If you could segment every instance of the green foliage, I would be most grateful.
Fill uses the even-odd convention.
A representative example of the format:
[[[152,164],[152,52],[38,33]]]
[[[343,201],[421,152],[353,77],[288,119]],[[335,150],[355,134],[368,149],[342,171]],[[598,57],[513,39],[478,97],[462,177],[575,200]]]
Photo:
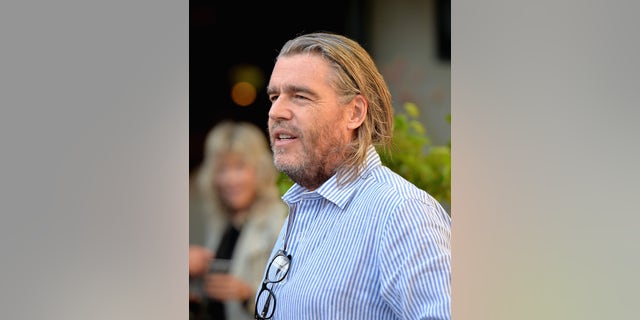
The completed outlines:
[[[277,179],[277,183],[280,193],[280,195],[284,195],[284,194],[294,183],[287,175],[281,172],[280,172],[278,177]]]
[[[404,103],[404,112],[394,114],[394,133],[390,151],[378,148],[383,163],[391,169],[433,196],[446,207],[450,207],[451,199],[451,153],[450,142],[446,145],[433,145],[423,126],[417,119],[419,115],[419,108],[413,103]],[[450,122],[450,116],[446,120]]]
[[[439,201],[446,208],[450,208],[451,198],[451,155],[450,142],[446,145],[433,145],[423,126],[417,119],[419,115],[419,110],[415,103],[404,103],[404,112],[395,114],[394,121],[394,132],[390,152],[382,148],[378,148],[382,162],[391,169],[413,183],[418,187],[426,191]],[[281,173],[278,178],[279,189],[282,195],[294,184],[285,174]],[[450,123],[450,116],[446,119]]]

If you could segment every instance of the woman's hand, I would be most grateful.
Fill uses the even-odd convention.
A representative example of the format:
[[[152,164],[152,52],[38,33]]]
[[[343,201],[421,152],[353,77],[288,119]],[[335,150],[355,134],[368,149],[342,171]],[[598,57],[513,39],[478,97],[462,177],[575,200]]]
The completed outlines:
[[[190,245],[189,250],[189,277],[198,277],[203,276],[207,272],[208,266],[211,261],[213,257],[213,253],[205,247],[197,245]]]
[[[243,301],[245,300],[252,299],[255,293],[252,287],[242,280],[232,275],[225,273],[209,273],[205,279],[205,290],[209,297],[222,301],[233,300]]]

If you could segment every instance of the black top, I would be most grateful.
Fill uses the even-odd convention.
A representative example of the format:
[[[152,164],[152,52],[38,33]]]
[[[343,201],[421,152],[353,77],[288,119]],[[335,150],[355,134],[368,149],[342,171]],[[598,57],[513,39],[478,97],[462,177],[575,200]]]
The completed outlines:
[[[226,229],[223,235],[220,243],[215,253],[215,259],[222,259],[231,260],[232,258],[236,243],[240,233],[241,229],[235,227],[231,224],[229,224]],[[220,300],[208,299],[207,310],[208,310],[209,318],[213,320],[226,320],[226,317],[224,305]]]

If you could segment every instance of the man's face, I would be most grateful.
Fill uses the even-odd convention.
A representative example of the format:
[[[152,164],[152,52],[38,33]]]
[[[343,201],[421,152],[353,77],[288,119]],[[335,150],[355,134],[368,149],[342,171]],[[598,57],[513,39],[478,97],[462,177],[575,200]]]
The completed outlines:
[[[268,124],[275,165],[281,171],[285,173],[294,181],[311,190],[315,189],[334,174],[336,169],[344,159],[344,149],[354,133],[347,128],[345,106],[340,103],[338,95],[331,85],[333,72],[328,63],[319,56],[306,54],[298,54],[279,58],[273,70],[268,87],[269,97],[272,103],[269,113]]]

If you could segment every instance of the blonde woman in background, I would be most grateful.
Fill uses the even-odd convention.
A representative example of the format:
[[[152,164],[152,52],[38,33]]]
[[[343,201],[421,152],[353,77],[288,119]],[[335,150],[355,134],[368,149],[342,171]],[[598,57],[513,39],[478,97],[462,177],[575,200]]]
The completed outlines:
[[[230,320],[253,319],[255,293],[262,281],[264,268],[287,213],[287,207],[280,198],[276,182],[277,174],[266,137],[255,125],[244,122],[224,121],[215,126],[206,139],[203,163],[192,178],[190,210],[203,212],[204,230],[204,245],[191,243],[189,255],[190,289],[190,319],[223,319]]]

